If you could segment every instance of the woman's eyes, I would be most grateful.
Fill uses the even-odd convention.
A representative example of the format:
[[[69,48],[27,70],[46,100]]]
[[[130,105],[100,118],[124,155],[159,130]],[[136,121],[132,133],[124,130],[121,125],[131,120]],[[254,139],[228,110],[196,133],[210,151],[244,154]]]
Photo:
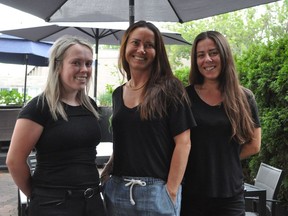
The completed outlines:
[[[217,57],[215,56],[219,55],[219,51],[217,50],[212,50],[207,53],[201,52],[197,54],[197,58],[203,58],[208,54],[209,57]]]
[[[154,45],[149,43],[147,44],[145,44],[144,47],[147,48],[154,48]]]
[[[210,57],[212,57],[216,56],[220,53],[216,50],[214,50],[209,52],[208,53]]]
[[[137,46],[139,43],[139,41],[132,41],[131,43],[135,46]]]
[[[154,44],[152,43],[145,43],[144,46],[144,48],[154,48]],[[142,42],[136,40],[131,42],[134,46],[139,46],[141,43]]]
[[[92,61],[84,62],[79,61],[75,61],[71,63],[73,64],[72,65],[79,67],[83,66],[84,65],[88,68],[92,66]]]
[[[71,63],[76,66],[81,66],[81,63],[79,61],[75,61]]]
[[[204,58],[205,54],[201,53],[202,54],[197,54],[197,58]]]
[[[86,67],[91,67],[92,65],[92,61],[88,61],[90,62],[86,62]]]

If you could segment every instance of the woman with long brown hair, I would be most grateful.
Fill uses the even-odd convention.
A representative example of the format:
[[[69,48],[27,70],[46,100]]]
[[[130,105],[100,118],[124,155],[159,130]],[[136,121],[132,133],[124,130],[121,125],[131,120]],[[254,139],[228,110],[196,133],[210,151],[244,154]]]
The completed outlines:
[[[201,32],[195,39],[192,48],[191,59],[190,84],[186,89],[191,102],[191,108],[196,120],[197,126],[191,135],[191,140],[194,146],[191,150],[185,176],[183,188],[182,205],[181,216],[195,215],[200,216],[212,215],[239,216],[245,215],[243,189],[243,179],[241,163],[241,159],[251,156],[259,152],[261,141],[261,131],[256,102],[253,93],[249,90],[240,85],[237,75],[233,58],[227,39],[221,33],[214,31]]]
[[[180,215],[181,185],[187,162],[190,149],[190,129],[195,123],[189,105],[189,100],[181,83],[172,73],[161,34],[157,28],[151,23],[143,21],[139,21],[128,28],[122,40],[120,51],[119,66],[121,71],[127,78],[127,82],[114,90],[113,95],[113,116],[112,120],[113,136],[113,155],[102,173],[102,178],[110,174],[109,168],[113,161],[112,176],[104,185],[104,198],[109,216],[124,215],[128,216],[161,215]]]

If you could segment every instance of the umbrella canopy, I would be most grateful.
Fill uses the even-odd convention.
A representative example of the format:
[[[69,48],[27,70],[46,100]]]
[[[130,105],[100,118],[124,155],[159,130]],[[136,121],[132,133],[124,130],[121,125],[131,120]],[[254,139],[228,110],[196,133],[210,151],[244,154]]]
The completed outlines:
[[[49,50],[51,46],[49,43],[35,42],[25,39],[8,35],[0,35],[0,62],[4,63],[15,64],[21,64],[26,66],[25,69],[24,93],[24,104],[26,101],[26,95],[27,73],[27,65],[40,66],[48,66],[48,60]]]
[[[72,22],[88,22],[117,22],[130,21],[131,24],[136,20],[159,21],[179,22],[181,23],[208,17],[220,14],[238,10],[259,5],[277,1],[277,0],[210,0],[126,0],[51,0],[47,1],[31,0],[0,0],[0,3],[7,5],[39,17],[50,22],[61,22],[65,21]]]
[[[36,42],[21,38],[10,35],[0,34],[0,62],[4,63],[15,64],[31,65],[36,66],[47,66],[48,64],[48,57],[49,53],[48,52],[51,46],[51,43]]]
[[[2,31],[1,32],[5,34],[13,35],[19,37],[24,38],[35,41],[46,41],[53,42],[61,36],[66,35],[76,35],[88,39],[91,43],[95,43],[95,63],[94,86],[94,96],[96,99],[97,93],[97,86],[98,64],[98,50],[99,44],[118,45],[120,44],[122,36],[124,35],[125,30],[128,26],[127,24],[120,29],[106,28],[98,23],[98,24],[89,23],[83,24],[77,23],[76,27],[74,22],[62,24],[46,25],[35,27],[17,29]],[[179,33],[162,31],[163,41],[167,44],[192,45],[184,39]],[[109,23],[104,26],[108,27]]]

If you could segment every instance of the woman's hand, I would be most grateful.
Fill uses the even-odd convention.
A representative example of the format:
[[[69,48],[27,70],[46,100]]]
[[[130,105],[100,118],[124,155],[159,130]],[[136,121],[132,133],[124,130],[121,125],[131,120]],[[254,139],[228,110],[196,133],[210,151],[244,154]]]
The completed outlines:
[[[168,185],[166,183],[166,189],[170,197],[174,204],[176,204],[177,196],[177,191],[173,191],[169,189]]]
[[[109,161],[108,161],[103,170],[101,173],[100,178],[101,185],[104,185],[109,179],[113,169],[113,153],[110,157]]]

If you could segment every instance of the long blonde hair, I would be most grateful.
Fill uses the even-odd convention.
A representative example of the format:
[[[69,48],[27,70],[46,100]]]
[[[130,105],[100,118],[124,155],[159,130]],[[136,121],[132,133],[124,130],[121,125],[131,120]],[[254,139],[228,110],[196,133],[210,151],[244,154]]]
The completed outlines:
[[[67,115],[63,106],[60,100],[61,98],[61,83],[59,79],[59,72],[63,66],[63,60],[65,57],[66,50],[73,45],[78,44],[85,46],[90,49],[93,54],[93,50],[89,42],[88,43],[85,39],[73,36],[63,36],[56,40],[51,48],[50,52],[49,65],[49,69],[47,81],[46,86],[43,93],[42,104],[44,104],[44,100],[46,99],[52,116],[54,120],[57,120],[59,114],[64,120],[68,121]],[[78,91],[77,96],[77,100],[86,108],[94,114],[97,119],[99,116],[98,112],[95,109],[91,103],[90,99],[87,94],[89,89],[90,79],[87,84],[85,89]]]

